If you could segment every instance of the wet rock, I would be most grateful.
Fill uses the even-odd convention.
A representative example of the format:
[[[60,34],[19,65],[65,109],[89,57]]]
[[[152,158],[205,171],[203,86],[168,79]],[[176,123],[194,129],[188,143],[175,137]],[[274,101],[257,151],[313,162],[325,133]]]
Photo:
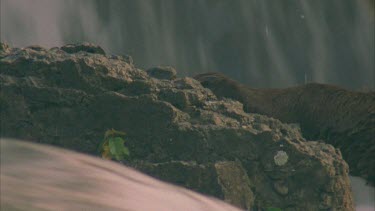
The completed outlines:
[[[194,77],[201,82],[203,86],[213,91],[218,98],[228,98],[240,101],[244,106],[245,111],[251,113],[257,113],[276,118],[287,123],[299,123],[301,131],[305,138],[313,140],[320,140],[333,146],[340,149],[343,156],[350,166],[351,175],[360,176],[365,179],[371,184],[375,185],[375,155],[374,139],[375,129],[375,92],[357,92],[326,84],[313,83],[284,89],[254,89],[238,82],[218,72],[208,73],[200,74]],[[280,131],[285,134],[291,132],[291,130]]]
[[[281,166],[285,165],[288,161],[288,156],[286,152],[284,151],[278,151],[276,155],[274,157],[274,161],[276,165]]]
[[[134,167],[161,180],[170,182],[204,194],[214,196],[236,206],[249,210],[254,206],[254,195],[250,186],[250,181],[245,170],[239,162],[221,161],[222,162],[213,163],[197,164],[196,162],[170,161],[171,162],[159,163],[137,162],[130,164]]]
[[[189,98],[186,92],[178,90],[168,89],[164,89],[160,91],[159,98],[162,100],[169,102],[177,108],[183,110],[187,108],[191,103],[190,104]]]
[[[68,53],[73,54],[71,53],[76,53],[80,52],[80,51],[94,54],[98,54],[105,55],[105,51],[99,46],[95,45],[91,43],[84,43],[80,44],[69,44],[61,47],[61,51],[62,50]]]
[[[322,201],[319,207],[319,208],[324,209],[328,209],[332,207],[332,196],[328,194],[324,193],[322,194],[321,195]]]
[[[0,51],[8,51],[10,48],[8,44],[3,42],[0,42]]]
[[[112,55],[108,58],[113,59],[120,60],[124,61],[129,64],[132,65],[134,65],[134,62],[132,57],[128,55],[121,56],[119,55]]]
[[[169,66],[157,66],[159,67],[154,67],[147,70],[148,75],[152,77],[157,79],[172,80],[176,79],[177,72],[176,71],[173,67]]]
[[[329,145],[314,141],[306,141],[297,127],[263,115],[245,112],[242,103],[230,99],[218,98],[208,89],[196,83],[194,79],[175,79],[175,71],[143,71],[120,59],[113,59],[102,54],[75,52],[69,53],[54,49],[39,51],[28,49],[15,49],[11,48],[3,52],[4,57],[0,58],[0,80],[1,84],[0,97],[1,109],[1,135],[55,145],[82,152],[97,155],[98,144],[102,141],[104,132],[110,127],[127,133],[127,146],[132,154],[128,163],[144,162],[159,165],[148,173],[154,176],[165,174],[168,181],[179,178],[177,182],[182,186],[201,187],[197,184],[205,184],[205,190],[224,190],[221,195],[214,195],[246,209],[250,206],[261,209],[269,206],[299,210],[318,210],[321,202],[321,192],[329,193],[332,198],[331,208],[348,211],[353,209],[347,166],[338,150]],[[179,170],[188,174],[191,169],[202,180],[191,181],[182,175]],[[288,156],[287,163],[284,156],[278,156],[275,164],[275,157],[281,150]],[[254,195],[252,204],[249,189]],[[276,181],[284,182],[275,186]],[[241,198],[246,191],[247,197]],[[165,168],[169,171],[156,170]],[[282,184],[287,184],[287,190]]]
[[[276,181],[278,182],[274,182],[274,185],[273,183],[275,189],[277,192],[278,193],[282,195],[287,195],[289,190],[287,184],[283,181]]]
[[[4,57],[4,56],[9,54],[10,53],[10,49],[11,49],[7,43],[1,42],[0,43],[0,58]]]
[[[37,51],[44,51],[45,49],[41,46],[37,45],[34,45],[26,47],[26,49],[31,49]]]
[[[224,197],[225,201],[229,203],[245,209],[246,210],[251,210],[254,206],[254,202],[255,196],[251,189],[251,182],[247,175],[246,171],[239,162],[215,162],[215,167],[218,177],[218,182],[220,185],[223,192]]]
[[[254,124],[254,128],[261,131],[271,131],[270,127],[268,125],[262,124],[256,123],[258,124]]]
[[[141,161],[143,162],[135,162],[130,165],[140,170],[145,173],[153,176],[159,179],[194,190],[199,192],[219,198],[223,199],[223,193],[220,186],[217,181],[217,173],[215,169],[213,164],[209,163],[205,164],[198,164],[192,161],[172,161],[161,163],[152,163]]]
[[[174,86],[179,89],[192,89],[203,88],[200,82],[199,82],[192,78],[184,77],[185,78],[180,78],[175,80],[174,82]]]

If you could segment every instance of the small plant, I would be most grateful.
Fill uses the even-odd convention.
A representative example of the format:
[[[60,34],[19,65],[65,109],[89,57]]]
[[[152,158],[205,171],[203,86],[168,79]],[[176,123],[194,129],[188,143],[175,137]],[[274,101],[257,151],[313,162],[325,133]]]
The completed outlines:
[[[126,156],[128,158],[130,154],[128,148],[124,146],[125,140],[122,138],[126,135],[124,132],[113,130],[115,129],[110,129],[105,132],[104,140],[103,141],[100,145],[99,150],[100,153],[102,158],[110,160],[115,159],[118,161],[124,160]]]

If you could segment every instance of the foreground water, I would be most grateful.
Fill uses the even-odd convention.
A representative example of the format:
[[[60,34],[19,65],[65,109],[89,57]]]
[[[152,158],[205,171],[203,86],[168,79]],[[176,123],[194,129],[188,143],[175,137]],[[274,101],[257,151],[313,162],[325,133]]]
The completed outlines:
[[[0,139],[1,149],[1,189],[1,210],[36,211],[56,210],[63,211],[81,210],[100,211],[106,210],[111,211],[147,211],[151,210],[208,211],[239,211],[239,209],[221,201],[172,185],[159,181],[132,169],[116,163],[74,152],[35,144],[10,140]]]
[[[359,211],[374,211],[375,209],[375,188],[368,185],[366,185],[366,181],[360,177],[356,177],[350,176],[353,194],[356,206],[356,210]]]

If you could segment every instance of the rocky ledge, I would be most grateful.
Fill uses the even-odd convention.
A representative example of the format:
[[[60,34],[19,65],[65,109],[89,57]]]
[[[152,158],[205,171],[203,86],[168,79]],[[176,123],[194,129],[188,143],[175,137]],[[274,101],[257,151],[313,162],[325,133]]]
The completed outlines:
[[[102,141],[104,132],[109,128],[127,132],[127,146],[132,154],[127,164],[153,176],[226,201],[245,210],[261,210],[271,207],[277,207],[283,210],[354,210],[348,175],[348,168],[339,151],[330,145],[316,141],[308,141],[303,137],[297,125],[283,123],[278,120],[263,115],[246,113],[241,102],[228,99],[219,99],[208,89],[192,78],[177,78],[175,69],[168,67],[156,67],[146,71],[138,69],[129,56],[117,56],[107,55],[100,47],[90,44],[70,45],[59,48],[46,49],[36,46],[19,49],[0,44],[0,80],[1,136],[27,140],[54,145],[90,154],[97,155],[97,146]]]
[[[281,89],[254,89],[231,79],[223,74],[212,72],[214,73],[203,73],[194,77],[201,82],[204,87],[209,88],[218,98],[223,97],[233,99],[243,103],[245,112],[257,113],[273,117],[287,123],[299,123],[303,136],[308,139],[315,140],[321,140],[332,145],[341,151],[344,159],[350,166],[350,175],[359,176],[367,180],[367,182],[373,185],[375,184],[375,98],[375,92],[371,91],[364,92],[352,91],[331,85],[314,83]]]

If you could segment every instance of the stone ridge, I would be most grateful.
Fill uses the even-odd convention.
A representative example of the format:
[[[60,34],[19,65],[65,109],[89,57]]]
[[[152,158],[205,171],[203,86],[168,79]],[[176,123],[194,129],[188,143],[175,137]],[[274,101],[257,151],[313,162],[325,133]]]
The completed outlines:
[[[204,87],[209,88],[219,98],[223,97],[237,100],[243,103],[245,111],[251,113],[258,113],[279,119],[285,123],[299,122],[304,138],[315,140],[324,140],[325,143],[331,144],[337,148],[342,152],[344,159],[349,163],[351,175],[360,176],[365,179],[371,184],[375,184],[375,116],[375,92],[355,92],[331,85],[314,83],[281,89],[254,89],[231,79],[221,73],[213,72],[209,73],[200,74],[194,77],[202,83]]]
[[[219,99],[208,89],[192,78],[175,78],[174,68],[167,68],[161,71],[160,67],[149,72],[155,75],[155,71],[159,72],[156,78],[149,75],[146,71],[136,68],[129,56],[112,56],[95,49],[101,47],[91,44],[89,53],[80,45],[68,47],[81,50],[68,53],[60,48],[45,49],[41,47],[11,48],[2,43],[0,49],[0,80],[1,136],[35,141],[54,145],[94,155],[106,129],[113,128],[127,133],[127,145],[131,153],[131,158],[127,164],[162,179],[203,192],[230,202],[244,209],[259,210],[269,207],[278,207],[284,210],[354,210],[348,175],[348,167],[342,158],[340,152],[330,145],[314,141],[306,142],[297,125],[283,123],[278,120],[259,114],[251,114],[244,112],[242,104],[231,99]],[[189,176],[180,175],[181,171]],[[200,182],[191,183],[192,179]]]

